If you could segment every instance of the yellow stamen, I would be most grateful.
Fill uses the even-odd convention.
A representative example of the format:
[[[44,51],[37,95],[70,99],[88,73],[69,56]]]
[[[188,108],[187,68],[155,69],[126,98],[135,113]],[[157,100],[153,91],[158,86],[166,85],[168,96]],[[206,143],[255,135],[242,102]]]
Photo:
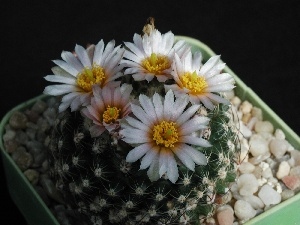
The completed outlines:
[[[174,147],[174,145],[177,141],[178,143],[178,132],[176,127],[176,123],[172,122],[169,122],[163,121],[159,124],[154,126],[153,131],[153,140],[156,141],[156,144],[159,145],[167,147]]]
[[[107,123],[107,124],[116,122],[116,121],[119,117],[120,111],[121,110],[116,107],[110,107],[108,104],[108,106],[104,112],[103,115],[103,122]]]
[[[105,82],[105,74],[104,69],[100,66],[95,64],[91,67],[93,68],[85,68],[78,74],[77,79],[77,85],[82,88],[85,92],[91,92],[92,90],[92,86],[95,84],[100,84],[101,87],[103,83],[104,80]]]
[[[194,71],[193,73],[187,72],[180,78],[183,85],[183,87],[187,88],[188,89],[193,93],[191,94],[199,94],[203,92],[208,86],[204,76],[200,76]]]
[[[170,61],[169,60],[166,56],[158,55],[154,53],[152,53],[150,57],[147,58],[142,61],[142,65],[147,71],[156,75],[162,75],[164,70],[169,69],[171,65]]]

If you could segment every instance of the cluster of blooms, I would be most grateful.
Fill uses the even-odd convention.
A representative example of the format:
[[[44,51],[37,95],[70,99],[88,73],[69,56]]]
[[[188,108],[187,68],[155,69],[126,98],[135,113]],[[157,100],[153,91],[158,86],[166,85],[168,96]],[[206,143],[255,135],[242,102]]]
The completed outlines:
[[[196,133],[206,128],[209,122],[207,117],[195,114],[202,105],[211,111],[218,103],[230,104],[221,94],[234,88],[234,80],[230,74],[221,72],[226,65],[220,61],[220,56],[213,56],[203,65],[201,52],[192,53],[191,48],[183,40],[175,42],[174,34],[170,32],[162,34],[152,26],[150,29],[142,35],[135,34],[132,42],[124,42],[125,47],[116,46],[113,40],[109,42],[106,47],[102,39],[97,45],[91,45],[87,48],[77,45],[74,52],[62,52],[61,56],[63,60],[56,60],[52,61],[58,66],[53,69],[54,75],[46,75],[45,80],[59,84],[50,85],[45,88],[44,93],[50,95],[62,95],[59,111],[62,112],[70,107],[71,111],[81,110],[81,113],[93,122],[90,128],[91,137],[98,137],[106,130],[111,133],[118,134],[119,139],[133,146],[127,155],[126,162],[135,162],[140,159],[140,169],[148,169],[147,173],[150,180],[155,181],[164,175],[174,184],[178,178],[178,163],[184,164],[188,169],[194,171],[196,165],[205,165],[207,161],[206,156],[195,147],[209,147],[210,143]],[[130,75],[135,82],[146,81],[150,83],[156,79],[165,88],[164,97],[157,93],[150,96],[141,93],[137,99],[132,99],[131,93],[133,89],[132,84],[120,82],[121,77]]]

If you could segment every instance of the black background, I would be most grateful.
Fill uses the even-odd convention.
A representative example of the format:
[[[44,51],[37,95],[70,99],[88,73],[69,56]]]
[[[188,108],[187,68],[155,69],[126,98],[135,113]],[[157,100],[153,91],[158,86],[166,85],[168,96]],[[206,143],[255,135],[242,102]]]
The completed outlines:
[[[77,43],[84,46],[88,43],[96,43],[102,38],[106,43],[114,38],[119,45],[124,41],[132,41],[133,33],[140,33],[147,18],[151,16],[155,18],[156,28],[164,33],[170,30],[176,35],[183,35],[193,37],[200,40],[212,48],[214,52],[221,55],[221,59],[281,117],[299,136],[300,132],[299,101],[300,94],[299,87],[300,65],[300,37],[299,33],[300,21],[300,0],[288,0],[218,1],[214,0],[206,1],[202,0],[194,1],[121,1],[110,0],[100,1],[14,1],[7,3],[1,3],[0,22],[1,26],[0,109],[0,119],[11,108],[24,101],[41,94],[47,83],[42,77],[51,73],[50,68],[55,64],[50,60],[61,59],[60,55],[62,50],[72,51]],[[26,223],[16,207],[12,202],[5,186],[5,179],[1,161],[0,170],[0,197],[1,215],[10,214],[8,224],[22,224]]]

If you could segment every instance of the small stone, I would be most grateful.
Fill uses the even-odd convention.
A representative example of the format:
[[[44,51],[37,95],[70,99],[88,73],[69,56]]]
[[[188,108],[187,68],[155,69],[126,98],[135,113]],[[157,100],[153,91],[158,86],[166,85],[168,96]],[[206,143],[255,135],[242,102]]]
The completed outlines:
[[[241,220],[248,220],[252,218],[256,215],[256,212],[249,203],[243,200],[237,200],[234,205],[234,211],[236,216]]]
[[[20,169],[22,171],[24,171],[28,169],[32,163],[33,162],[33,158],[31,154],[28,153],[24,147],[21,146],[16,149],[16,151],[12,154],[12,158]]]
[[[4,145],[6,152],[10,153],[8,154],[13,154],[13,152],[15,152],[17,148],[18,148],[20,144],[14,140],[8,140],[10,141],[6,141],[5,140]]]
[[[261,167],[260,166],[256,166],[253,172],[252,173],[257,179],[261,179],[262,177],[262,173],[263,171]]]
[[[47,107],[47,105],[44,101],[38,100],[38,102],[37,100],[33,106],[32,106],[31,110],[39,114],[45,111]]]
[[[274,135],[276,139],[283,140],[285,139],[285,135],[283,131],[280,129],[276,129]]]
[[[273,124],[268,121],[257,121],[257,122],[254,127],[255,131],[258,133],[266,132],[267,133],[271,133],[271,135],[274,131],[274,129]]]
[[[40,183],[43,188],[48,196],[53,199],[59,202],[59,203],[63,203],[64,202],[62,197],[60,193],[51,179],[46,175],[41,175],[40,179]]]
[[[251,113],[245,113],[247,114],[243,114],[242,118],[242,122],[245,124],[248,124],[249,121],[252,117]]]
[[[232,225],[232,224],[234,220],[234,212],[231,206],[229,205],[226,205],[219,207],[217,211],[217,216],[218,224],[221,225]]]
[[[252,133],[252,131],[246,126],[244,124],[241,120],[239,124],[241,134],[242,134],[244,138],[248,138],[251,137]]]
[[[243,138],[241,142],[241,148],[238,159],[238,163],[240,164],[245,161],[247,162],[249,157],[249,147],[247,139],[245,139]]]
[[[254,195],[249,195],[251,196],[244,196],[243,199],[244,200],[248,202],[255,210],[260,209],[262,209],[264,206],[264,204],[260,198]]]
[[[259,135],[253,135],[250,139],[249,143],[250,149],[250,151],[253,156],[257,156],[264,155],[268,152],[269,152],[268,142],[263,138]]]
[[[287,161],[282,161],[279,165],[278,170],[276,174],[276,177],[279,179],[281,179],[289,174],[290,170],[290,166]]]
[[[281,202],[281,195],[273,189],[270,185],[266,184],[259,190],[258,195],[259,197],[266,206],[273,205],[277,204]]]
[[[44,118],[46,118],[47,122],[51,125],[53,125],[57,114],[56,115],[56,110],[53,108],[50,108],[46,109],[43,113]]]
[[[282,180],[287,187],[291,190],[295,190],[300,187],[300,178],[299,176],[289,175],[284,177],[283,176]]]
[[[239,109],[241,110],[243,114],[246,114],[251,112],[253,106],[250,102],[246,101],[243,101],[245,102],[241,102],[243,103],[241,104]]]
[[[245,196],[251,195],[257,191],[258,189],[258,182],[256,178],[253,174],[242,174],[239,178],[237,182],[238,187],[240,195]]]
[[[39,132],[41,132],[46,133],[44,132],[50,128],[50,126],[47,121],[47,120],[41,117],[40,117],[37,122],[37,126],[39,127]]]
[[[300,178],[300,166],[297,166],[292,168],[291,167],[289,175],[299,176]]]
[[[10,118],[9,121],[10,126],[15,129],[22,129],[26,128],[26,124],[28,121],[28,120],[25,114],[21,112],[17,111],[15,111]]]
[[[257,165],[263,161],[267,159],[271,156],[270,152],[268,152],[262,155],[260,155],[250,158],[248,161],[254,165]]]
[[[299,165],[300,167],[300,151],[295,150],[290,152],[291,156],[291,157],[294,161],[294,165],[296,166]]]
[[[270,151],[277,159],[283,157],[287,150],[288,146],[288,144],[286,140],[274,139],[270,141],[269,146],[270,147]]]
[[[259,120],[258,119],[257,117],[250,117],[252,118],[248,121],[247,126],[250,130],[253,130],[254,128],[255,123]]]
[[[17,133],[13,130],[6,130],[5,134],[3,136],[3,141],[5,142],[6,141],[13,140],[15,138],[16,134]]]
[[[257,118],[258,120],[262,121],[263,120],[263,116],[262,111],[260,108],[254,106],[251,111],[252,116]]]
[[[28,136],[27,135],[24,131],[20,130],[19,129],[16,133],[15,140],[19,143],[25,145],[28,140]]]
[[[28,179],[31,184],[36,185],[38,183],[39,177],[39,173],[35,170],[31,169],[26,169],[28,170],[24,171],[24,174],[27,179]]]
[[[39,114],[36,112],[32,110],[28,110],[28,109],[24,112],[30,122],[35,123],[36,123],[39,117]]]
[[[239,169],[239,171],[243,174],[249,173],[249,174],[253,172],[255,168],[255,166],[249,162],[245,162],[245,161],[241,163],[238,169]]]
[[[275,160],[271,158],[268,158],[265,160],[266,164],[267,162],[269,166],[272,170],[275,169],[276,166],[277,168],[278,164]]]
[[[267,184],[268,184],[272,187],[276,186],[278,184],[278,180],[274,177],[273,176],[271,177],[267,180]]]
[[[272,171],[270,167],[266,168],[264,171],[263,169],[262,176],[262,177],[267,178],[265,179],[272,177],[273,177],[273,175]]]
[[[283,201],[284,201],[294,196],[295,194],[295,192],[294,191],[289,189],[284,189],[286,190],[283,190],[281,194],[282,200]]]
[[[27,128],[25,132],[29,138],[30,140],[34,140],[35,139],[36,131],[36,130],[31,128]]]
[[[239,97],[235,96],[231,99],[232,106],[233,105],[237,107],[241,104],[241,99]]]

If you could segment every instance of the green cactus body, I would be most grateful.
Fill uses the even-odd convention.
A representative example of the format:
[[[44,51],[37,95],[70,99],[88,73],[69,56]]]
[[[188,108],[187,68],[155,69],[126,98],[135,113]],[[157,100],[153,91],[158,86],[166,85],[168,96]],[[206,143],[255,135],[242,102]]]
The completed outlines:
[[[208,160],[207,166],[196,166],[195,171],[188,170],[183,164],[179,164],[179,178],[175,184],[163,177],[154,182],[150,181],[145,170],[139,170],[139,162],[130,163],[126,162],[126,156],[132,147],[121,140],[116,143],[112,133],[105,131],[100,137],[92,138],[88,129],[91,122],[77,111],[73,112],[67,110],[59,114],[56,121],[50,138],[49,151],[49,159],[51,170],[51,174],[56,183],[57,187],[63,194],[68,205],[75,210],[88,217],[91,224],[200,224],[199,219],[202,215],[207,216],[211,215],[216,206],[215,195],[225,194],[229,183],[235,180],[234,157],[238,150],[236,140],[237,135],[231,117],[230,106],[220,104],[210,111],[202,108],[196,113],[210,117],[209,127],[198,135],[208,140],[213,146],[208,148],[197,148],[204,153]],[[146,89],[151,93],[152,87],[148,85]],[[152,82],[153,88],[157,91],[156,83]]]

